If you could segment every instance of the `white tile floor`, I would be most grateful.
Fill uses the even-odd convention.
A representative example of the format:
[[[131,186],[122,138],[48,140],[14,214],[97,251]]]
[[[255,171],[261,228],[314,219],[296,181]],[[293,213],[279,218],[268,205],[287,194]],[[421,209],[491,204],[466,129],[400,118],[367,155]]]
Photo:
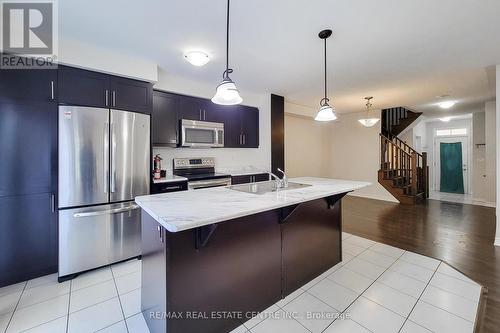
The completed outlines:
[[[472,195],[466,194],[459,194],[440,192],[434,191],[430,191],[429,195],[429,199],[437,200],[441,201],[468,204],[483,206],[488,207],[496,207],[495,203],[485,201],[473,198]]]
[[[381,332],[385,333],[398,332],[404,333],[423,332],[472,332],[481,290],[479,285],[444,263],[437,260],[344,233],[343,238],[344,261],[269,308],[259,316],[251,319],[231,333],[286,333]],[[70,281],[59,284],[55,274],[0,288],[0,333],[28,332],[33,333],[72,333],[76,332],[125,333],[149,333],[140,309],[140,261],[132,260],[84,274]]]

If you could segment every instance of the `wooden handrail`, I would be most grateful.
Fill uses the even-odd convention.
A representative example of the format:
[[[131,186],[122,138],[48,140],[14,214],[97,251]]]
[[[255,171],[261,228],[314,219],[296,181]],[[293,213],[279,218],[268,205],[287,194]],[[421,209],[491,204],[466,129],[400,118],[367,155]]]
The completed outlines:
[[[386,174],[394,180],[397,176],[396,186],[402,186],[411,188],[411,194],[415,195],[419,193],[425,193],[426,198],[428,191],[428,179],[427,158],[426,153],[421,154],[417,152],[407,144],[398,138],[391,139],[380,133],[381,157],[381,170],[389,172]]]

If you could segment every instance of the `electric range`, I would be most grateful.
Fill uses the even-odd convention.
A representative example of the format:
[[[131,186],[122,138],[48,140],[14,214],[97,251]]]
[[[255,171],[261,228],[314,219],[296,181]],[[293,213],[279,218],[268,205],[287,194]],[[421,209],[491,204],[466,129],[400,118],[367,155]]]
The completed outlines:
[[[211,157],[206,157],[202,158],[177,158],[173,159],[173,174],[175,175],[184,177],[188,179],[188,189],[198,189],[231,185],[231,176],[227,174],[217,173],[215,171],[215,158]]]

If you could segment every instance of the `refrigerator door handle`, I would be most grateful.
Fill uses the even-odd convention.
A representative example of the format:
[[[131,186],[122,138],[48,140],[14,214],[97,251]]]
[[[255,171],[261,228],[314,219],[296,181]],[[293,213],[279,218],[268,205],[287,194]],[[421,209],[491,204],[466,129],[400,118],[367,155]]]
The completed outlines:
[[[109,130],[109,123],[106,122],[104,125],[103,154],[104,171],[103,173],[104,189],[104,193],[108,193],[109,183]]]
[[[78,218],[88,217],[104,215],[121,213],[130,211],[141,208],[137,205],[135,204],[125,207],[108,210],[98,211],[87,212],[81,213],[77,213],[73,214],[73,217]]]
[[[111,122],[111,147],[112,145],[111,152],[111,179],[110,192],[112,193],[116,192],[116,149],[117,143],[116,145],[115,124]]]

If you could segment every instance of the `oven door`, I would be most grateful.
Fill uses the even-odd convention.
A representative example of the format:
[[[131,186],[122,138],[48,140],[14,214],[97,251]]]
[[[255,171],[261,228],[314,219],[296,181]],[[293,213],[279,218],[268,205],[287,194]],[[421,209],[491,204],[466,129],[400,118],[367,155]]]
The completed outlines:
[[[181,138],[180,142],[182,147],[204,148],[219,147],[224,147],[224,124],[220,123],[197,121],[182,119],[181,122]]]
[[[231,185],[231,178],[227,178],[213,179],[209,180],[189,181],[188,184],[188,188],[189,190],[193,190],[207,188],[218,187],[227,186]]]

